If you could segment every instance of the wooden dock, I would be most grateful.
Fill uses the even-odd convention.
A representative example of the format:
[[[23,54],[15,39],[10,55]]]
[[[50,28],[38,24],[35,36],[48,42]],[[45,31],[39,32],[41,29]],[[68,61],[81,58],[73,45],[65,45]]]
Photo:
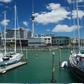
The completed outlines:
[[[12,64],[4,67],[0,67],[0,75],[2,73],[3,74],[10,70],[23,65],[27,63],[28,62],[17,62],[19,63]]]

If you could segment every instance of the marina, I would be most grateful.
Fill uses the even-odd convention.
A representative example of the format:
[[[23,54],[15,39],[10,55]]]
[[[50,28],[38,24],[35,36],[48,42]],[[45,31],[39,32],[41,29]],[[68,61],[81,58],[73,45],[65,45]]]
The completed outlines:
[[[84,26],[83,22],[84,18],[84,5],[83,7],[84,0],[33,0],[24,0],[26,1],[20,0],[0,0],[0,8],[1,6],[0,13],[0,82],[3,83],[77,83],[84,82],[84,31]],[[40,2],[38,5],[38,1]]]
[[[25,82],[23,83],[27,82],[32,83],[32,82],[37,83],[50,83],[52,78],[52,52],[54,51],[55,52],[55,56],[53,57],[55,57],[54,62],[55,62],[55,66],[54,79],[55,79],[57,83],[68,83],[73,82],[75,83],[79,81],[75,79],[70,75],[71,74],[67,71],[69,70],[65,68],[61,68],[60,66],[59,59],[60,61],[60,62],[67,61],[69,56],[70,52],[71,49],[67,48],[62,48],[61,51],[61,57],[59,57],[60,55],[60,49],[52,50],[53,51],[44,50],[32,49],[34,50],[26,50],[28,51],[27,54],[27,59],[28,63],[27,64],[20,67],[18,67],[15,69],[13,69],[4,74],[0,74],[0,82],[4,83],[4,81],[8,83],[9,82],[13,83],[18,82],[18,83]],[[23,53],[24,51],[24,55],[26,55],[26,51],[24,49]]]

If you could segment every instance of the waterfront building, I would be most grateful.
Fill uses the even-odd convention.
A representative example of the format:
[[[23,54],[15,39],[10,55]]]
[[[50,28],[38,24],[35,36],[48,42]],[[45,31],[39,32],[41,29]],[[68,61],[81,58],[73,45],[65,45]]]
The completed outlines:
[[[77,38],[73,39],[72,37],[70,43],[73,47],[73,45],[77,46],[78,45],[78,41]],[[80,39],[80,45],[83,46],[84,46],[84,39]]]
[[[57,46],[68,46],[70,43],[70,38],[65,36],[55,36],[53,37],[52,38],[52,46],[56,45]]]
[[[21,38],[26,39],[31,38],[31,31],[30,31],[27,29],[22,27],[16,30],[16,38],[18,38],[16,39]],[[14,32],[15,30],[13,29],[7,29],[6,32],[6,38],[13,38],[14,36]]]
[[[29,29],[23,28],[22,27],[16,30],[16,40],[17,42],[16,41],[18,47],[20,44],[20,42],[22,46],[28,46],[28,39],[31,38],[31,31],[27,30]],[[12,43],[13,46],[14,42],[14,32],[15,30],[13,29],[7,29],[6,32],[6,42],[9,47]],[[3,42],[4,45],[4,38],[2,38]],[[1,36],[4,37],[4,35]]]
[[[43,36],[43,35],[39,37],[38,36],[28,39],[28,46],[38,47],[41,46],[48,46],[52,44],[52,37],[50,36]]]
[[[40,38],[44,40],[42,41],[44,41],[46,45],[51,45],[52,43],[52,37],[50,36],[45,36],[41,35]],[[35,38],[37,38],[36,36]]]
[[[28,46],[31,47],[39,47],[46,46],[46,45],[43,39],[39,37],[35,38],[32,38],[28,39]]]
[[[51,45],[52,43],[52,37],[50,36],[43,36],[45,37],[41,37],[43,38],[45,43],[47,44],[45,45]]]

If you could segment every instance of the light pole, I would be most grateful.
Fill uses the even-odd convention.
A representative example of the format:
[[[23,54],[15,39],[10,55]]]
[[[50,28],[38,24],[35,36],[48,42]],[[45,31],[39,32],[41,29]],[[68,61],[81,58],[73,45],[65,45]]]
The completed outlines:
[[[54,61],[55,57],[55,52],[52,52],[52,74],[51,83],[56,83],[55,76],[55,59]]]

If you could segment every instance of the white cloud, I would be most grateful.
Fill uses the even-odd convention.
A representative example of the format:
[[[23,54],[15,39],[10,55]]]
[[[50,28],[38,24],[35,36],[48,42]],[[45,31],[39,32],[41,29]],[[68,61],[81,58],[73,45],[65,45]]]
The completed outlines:
[[[50,11],[46,12],[45,11],[41,13],[36,13],[34,14],[35,18],[35,21],[38,23],[45,24],[43,25],[51,23],[56,23],[65,19],[70,19],[69,15],[71,14],[71,13],[61,6],[60,4],[50,3],[49,5],[48,3],[47,9]],[[79,18],[82,18],[84,15],[84,11],[80,10],[78,10],[78,14]],[[76,10],[73,10],[72,12],[72,17],[74,18],[78,17],[77,16]]]
[[[10,21],[11,20],[2,20],[1,23],[1,25],[6,26],[7,26]]]
[[[31,14],[36,17],[37,15],[38,17],[39,13],[34,13],[36,14]],[[45,12],[44,11],[44,13],[45,13]]]
[[[77,0],[66,0],[69,2],[67,3],[72,3],[76,1]],[[78,0],[78,2],[84,2],[84,0]]]
[[[77,29],[77,26],[75,25],[71,26],[65,25],[58,24],[60,25],[56,25],[54,29],[53,28],[52,32],[71,32]]]
[[[59,9],[61,5],[59,4],[51,3],[47,6],[47,9],[51,10],[49,9],[54,10]]]
[[[78,10],[78,17],[80,18],[84,17],[84,11],[80,10]],[[72,13],[73,18],[77,18],[77,14],[76,10],[73,10]]]
[[[26,26],[28,26],[28,22],[27,21],[23,21],[23,24]]]
[[[0,0],[0,2],[7,3],[9,3],[13,0]]]
[[[47,9],[50,11],[48,12],[36,13],[35,16],[36,14],[35,20],[36,22],[44,24],[52,23],[56,23],[60,21],[66,19],[64,18],[68,18],[68,15],[71,13],[69,12],[65,9],[63,7],[62,8],[60,4],[50,3],[47,7]]]

